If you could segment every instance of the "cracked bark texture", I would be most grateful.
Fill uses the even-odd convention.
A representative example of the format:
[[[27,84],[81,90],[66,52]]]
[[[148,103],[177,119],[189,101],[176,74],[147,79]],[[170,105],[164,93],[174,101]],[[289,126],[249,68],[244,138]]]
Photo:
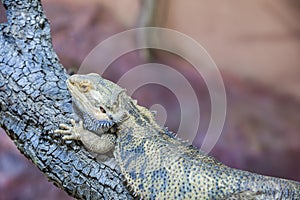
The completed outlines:
[[[44,14],[40,1],[36,0],[3,0],[2,2],[7,11],[7,23],[0,25],[0,125],[15,143],[19,150],[29,159],[56,185],[77,199],[133,199],[124,184],[122,176],[116,166],[112,164],[108,166],[98,162],[77,142],[64,142],[59,135],[53,133],[59,123],[68,123],[72,115],[71,98],[66,88],[65,81],[68,77],[52,47],[49,23]]]

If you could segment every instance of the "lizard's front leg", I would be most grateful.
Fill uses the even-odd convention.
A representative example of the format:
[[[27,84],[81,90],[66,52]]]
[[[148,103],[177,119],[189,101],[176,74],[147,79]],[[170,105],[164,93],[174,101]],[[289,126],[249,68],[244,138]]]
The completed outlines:
[[[63,138],[65,140],[81,140],[81,132],[85,131],[84,130],[83,126],[83,122],[81,121],[79,121],[79,125],[78,123],[77,125],[74,119],[71,119],[70,121],[72,125],[73,126],[69,126],[65,124],[61,124],[58,126],[62,129],[58,129],[53,132],[56,133],[62,134],[64,135]]]
[[[78,124],[72,118],[71,122],[72,126],[69,126],[65,124],[60,124],[60,128],[62,128],[54,131],[55,133],[64,134],[63,139],[66,140],[77,140],[81,141],[86,148],[90,151],[99,154],[105,154],[110,151],[114,148],[116,139],[116,135],[114,134],[108,133],[104,133],[100,135],[98,135],[88,130],[84,129],[82,120],[81,122],[80,120]]]

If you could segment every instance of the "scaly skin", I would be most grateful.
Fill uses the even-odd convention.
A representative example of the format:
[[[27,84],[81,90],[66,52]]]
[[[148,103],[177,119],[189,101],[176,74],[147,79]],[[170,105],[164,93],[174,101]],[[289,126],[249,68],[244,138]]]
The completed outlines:
[[[128,184],[136,194],[144,199],[300,199],[300,183],[293,181],[265,176],[231,168],[224,165],[212,157],[205,154],[194,147],[176,138],[166,129],[160,127],[156,122],[154,117],[150,111],[136,104],[136,102],[126,95],[123,89],[111,82],[102,78],[96,74],[72,75],[66,83],[73,98],[74,107],[82,122],[78,125],[73,121],[73,127],[61,125],[64,130],[55,130],[59,133],[66,134],[63,139],[72,139],[81,140],[87,149],[98,154],[105,154],[109,151],[114,151],[114,156]]]

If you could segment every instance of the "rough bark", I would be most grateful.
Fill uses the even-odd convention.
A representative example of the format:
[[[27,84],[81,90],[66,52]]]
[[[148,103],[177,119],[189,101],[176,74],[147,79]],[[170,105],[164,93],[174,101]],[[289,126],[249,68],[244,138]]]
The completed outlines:
[[[15,143],[20,151],[38,167],[54,184],[67,192],[72,196],[79,199],[133,199],[125,186],[121,175],[117,167],[112,164],[108,166],[98,162],[77,142],[64,142],[59,135],[53,133],[60,123],[68,123],[72,113],[71,99],[64,82],[68,76],[59,62],[59,60],[52,47],[49,23],[44,14],[40,1],[36,0],[2,0],[3,4],[7,11],[7,23],[0,25],[0,125]]]

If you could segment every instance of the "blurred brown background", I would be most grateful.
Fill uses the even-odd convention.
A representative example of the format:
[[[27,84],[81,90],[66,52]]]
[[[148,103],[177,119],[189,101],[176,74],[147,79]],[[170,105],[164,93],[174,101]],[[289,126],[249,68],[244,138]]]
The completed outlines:
[[[125,0],[121,1],[95,0],[80,1],[76,0],[48,0],[43,2],[45,11],[51,23],[54,47],[65,67],[72,73],[77,71],[81,63],[86,56],[97,44],[115,33],[138,26],[156,26],[172,28],[188,35],[200,43],[209,53],[221,71],[226,87],[228,102],[226,123],[221,137],[211,154],[224,163],[230,166],[268,175],[287,178],[300,181],[300,28],[299,24],[300,14],[300,3],[296,0],[285,1],[273,0],[232,1],[202,0],[191,0],[187,2],[176,0],[155,1],[139,0]],[[53,186],[38,170],[17,151],[15,147],[5,134],[1,131],[0,138],[0,199],[72,199],[63,192]],[[206,88],[203,82],[194,72],[190,65],[180,58],[162,51],[152,51],[149,58],[155,61],[172,66],[186,76],[197,93],[200,102],[201,114],[203,122],[193,145],[201,146],[203,135],[207,127],[207,121],[210,116],[210,103]],[[166,106],[168,113],[167,126],[176,131],[178,127],[178,104],[170,94],[162,88],[158,88],[154,86],[146,86],[134,94],[141,104],[149,107],[156,102]],[[145,53],[135,51],[116,60],[104,75],[107,78],[117,81],[123,73],[137,65],[147,63]],[[176,45],[186,49],[185,54],[193,53],[183,46],[172,41]],[[0,10],[1,21],[4,21],[4,9]],[[96,66],[86,71],[98,71]]]

